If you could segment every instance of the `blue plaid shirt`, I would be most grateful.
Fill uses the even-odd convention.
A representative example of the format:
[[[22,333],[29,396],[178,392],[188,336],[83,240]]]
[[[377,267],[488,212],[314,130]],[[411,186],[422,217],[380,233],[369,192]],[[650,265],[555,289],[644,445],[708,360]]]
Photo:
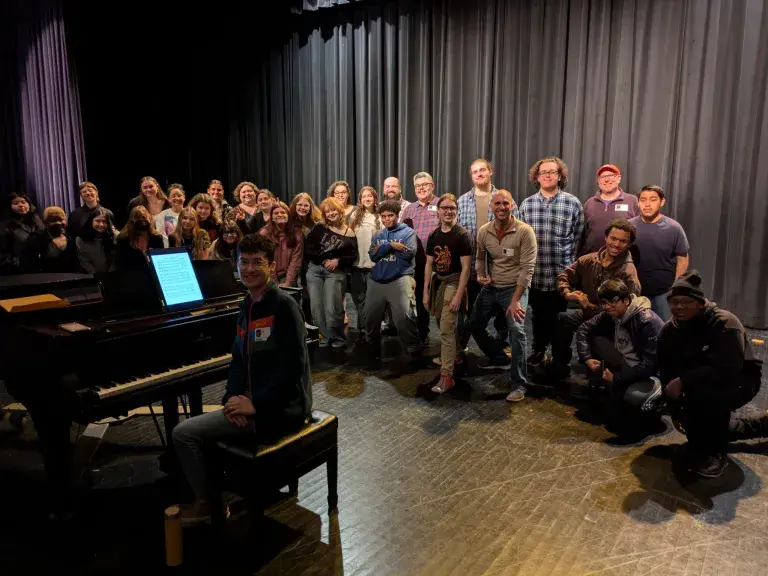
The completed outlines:
[[[535,231],[538,247],[537,258],[531,288],[544,291],[556,290],[557,276],[576,260],[576,252],[584,229],[584,216],[581,202],[571,194],[559,190],[554,197],[547,199],[539,192],[525,199],[520,206],[520,219],[530,225]]]
[[[476,250],[478,226],[477,225],[477,208],[475,200],[475,188],[473,187],[470,191],[460,196],[458,200],[458,224],[466,230],[469,236],[472,249],[471,270],[471,277],[475,279],[476,275],[475,262],[476,264]],[[488,202],[488,222],[494,219],[491,201]],[[514,217],[519,219],[519,215],[517,206],[513,199],[513,208],[512,213]],[[497,192],[497,188],[493,184],[491,194]]]

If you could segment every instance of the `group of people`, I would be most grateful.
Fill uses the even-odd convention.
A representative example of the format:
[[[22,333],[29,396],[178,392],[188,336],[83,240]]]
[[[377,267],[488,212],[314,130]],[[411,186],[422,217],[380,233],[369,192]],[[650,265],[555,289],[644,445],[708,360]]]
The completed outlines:
[[[432,362],[440,366],[440,377],[431,389],[440,395],[455,386],[454,373],[467,367],[465,351],[471,336],[488,359],[483,368],[510,371],[509,403],[523,401],[532,369],[552,383],[569,378],[574,334],[579,361],[585,366],[593,391],[605,390],[611,400],[611,423],[618,434],[637,434],[655,416],[663,399],[690,440],[692,469],[705,476],[717,476],[724,466],[730,412],[753,397],[760,384],[760,368],[739,319],[705,299],[698,273],[689,270],[689,244],[681,224],[660,212],[666,201],[664,189],[654,185],[643,186],[637,196],[621,190],[621,169],[608,163],[596,170],[597,193],[583,203],[568,192],[568,167],[559,157],[545,157],[532,164],[528,178],[537,191],[518,205],[510,192],[494,186],[492,163],[480,157],[469,166],[473,187],[463,195],[438,194],[432,175],[420,171],[412,178],[416,201],[405,201],[398,177],[385,178],[381,200],[374,187],[362,186],[355,202],[347,181],[333,182],[318,207],[308,193],[296,194],[289,206],[249,181],[240,183],[233,192],[235,206],[228,204],[221,181],[212,180],[206,193],[195,195],[186,207],[183,187],[173,183],[165,194],[153,177],[142,179],[140,195],[130,201],[127,225],[117,233],[111,212],[100,206],[96,187],[87,181],[79,188],[84,204],[67,216],[59,207],[46,208],[41,222],[28,198],[21,195],[11,197],[11,216],[2,229],[3,269],[58,271],[75,267],[88,271],[144,265],[147,248],[185,245],[195,258],[228,258],[251,293],[236,348],[246,369],[253,360],[254,347],[241,345],[253,325],[253,302],[265,298],[264,315],[279,335],[276,307],[301,331],[293,306],[266,285],[305,287],[312,321],[320,330],[323,345],[340,350],[349,346],[344,327],[346,295],[357,309],[356,343],[366,348],[372,369],[380,367],[382,324],[392,325],[409,356],[409,367],[416,370]],[[281,411],[267,402],[260,407],[256,392],[261,383],[248,381],[251,370],[233,369],[223,416],[206,415],[214,430],[245,426],[255,410]],[[304,360],[292,367],[292,418],[305,418],[311,403]],[[190,444],[188,460],[197,461],[195,424],[208,421],[193,419],[179,427],[178,442]],[[440,328],[440,358],[424,357],[432,316]],[[269,331],[262,331],[258,354],[270,354]],[[302,339],[279,341],[274,349],[283,354]],[[533,339],[529,350],[524,324],[530,308]],[[188,473],[201,476],[199,467]]]

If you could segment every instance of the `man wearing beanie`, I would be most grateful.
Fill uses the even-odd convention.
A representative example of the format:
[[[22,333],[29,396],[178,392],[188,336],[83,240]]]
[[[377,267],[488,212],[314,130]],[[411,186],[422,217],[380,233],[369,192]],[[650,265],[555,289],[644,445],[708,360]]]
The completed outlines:
[[[686,466],[700,476],[718,477],[727,464],[726,451],[730,413],[750,401],[759,389],[761,363],[755,359],[743,326],[736,316],[707,300],[701,287],[701,278],[698,272],[691,270],[681,275],[673,284],[667,297],[673,318],[661,330],[658,347],[660,377],[673,418],[680,423],[689,440],[685,456]]]
[[[640,211],[637,197],[626,193],[620,188],[621,174],[619,167],[612,164],[606,164],[597,169],[597,183],[599,189],[595,195],[585,201],[583,205],[585,224],[583,243],[578,254],[581,255],[596,252],[605,245],[604,229],[613,219],[622,218],[629,219],[639,215]]]

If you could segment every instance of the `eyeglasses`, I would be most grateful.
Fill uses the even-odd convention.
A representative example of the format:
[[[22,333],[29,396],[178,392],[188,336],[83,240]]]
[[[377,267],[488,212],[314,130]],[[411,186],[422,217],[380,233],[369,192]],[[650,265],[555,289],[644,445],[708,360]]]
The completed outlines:
[[[613,180],[617,178],[619,176],[615,174],[603,174],[605,175],[600,175],[597,180],[608,181]]]
[[[537,176],[554,176],[559,174],[559,170],[550,170],[548,171],[544,171],[538,172]]]
[[[440,210],[448,212],[453,212],[457,211],[457,207],[453,206],[443,206],[439,207]]]
[[[233,231],[226,231],[221,235],[226,236],[237,236],[237,232]]]
[[[430,187],[434,184],[431,182],[427,182],[429,183],[424,183],[415,185],[415,189],[425,189]]]

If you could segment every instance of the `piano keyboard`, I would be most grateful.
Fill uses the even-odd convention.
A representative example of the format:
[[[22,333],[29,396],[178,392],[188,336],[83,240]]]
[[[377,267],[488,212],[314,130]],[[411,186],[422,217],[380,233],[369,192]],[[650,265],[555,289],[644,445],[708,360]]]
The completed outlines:
[[[113,382],[110,386],[100,387],[97,388],[97,393],[100,399],[107,399],[127,393],[131,393],[142,389],[159,385],[163,383],[221,367],[228,366],[231,360],[231,353],[219,356],[205,359],[195,363],[171,369],[167,371],[141,378],[137,378],[127,382]]]

